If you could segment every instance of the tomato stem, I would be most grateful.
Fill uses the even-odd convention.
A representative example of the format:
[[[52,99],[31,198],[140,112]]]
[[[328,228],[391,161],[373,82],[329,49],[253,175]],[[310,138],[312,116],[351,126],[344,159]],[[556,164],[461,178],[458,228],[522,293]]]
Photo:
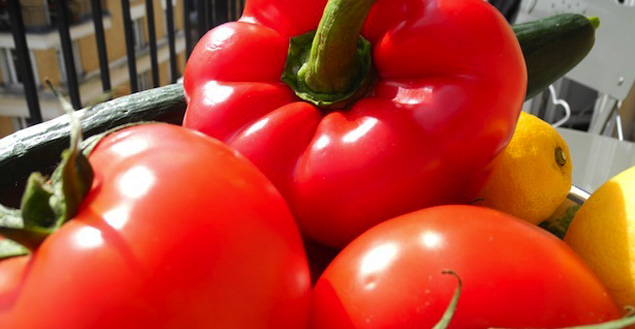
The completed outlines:
[[[449,274],[455,276],[457,280],[457,286],[454,293],[452,298],[445,312],[440,320],[432,329],[446,329],[449,325],[449,324],[453,317],[456,309],[461,292],[462,287],[462,283],[461,279],[458,274],[451,270],[444,270],[441,274]]]
[[[39,173],[33,173],[29,176],[21,204],[21,210],[10,209],[5,207],[0,207],[0,233],[7,238],[16,242],[33,251],[43,242],[45,238],[60,227],[77,213],[82,202],[91,187],[94,176],[90,163],[80,150],[80,143],[82,139],[81,128],[79,121],[69,103],[58,92],[47,78],[46,81],[66,110],[69,116],[71,129],[70,136],[70,148],[62,152],[62,159],[50,179]]]

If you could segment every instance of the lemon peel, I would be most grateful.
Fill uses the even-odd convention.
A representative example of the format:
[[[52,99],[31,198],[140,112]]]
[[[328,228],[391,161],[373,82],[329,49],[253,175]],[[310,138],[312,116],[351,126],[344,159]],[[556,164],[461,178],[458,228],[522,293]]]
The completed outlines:
[[[535,116],[522,112],[512,139],[495,161],[491,174],[478,195],[479,205],[495,209],[507,213],[534,224],[539,224],[550,216],[566,198],[571,187],[571,180],[572,166],[568,146],[564,140],[552,126]]]
[[[583,259],[596,274],[609,291],[612,297],[619,307],[631,306],[635,305],[635,166],[613,177],[596,190],[580,208],[574,217],[565,235],[564,241]]]

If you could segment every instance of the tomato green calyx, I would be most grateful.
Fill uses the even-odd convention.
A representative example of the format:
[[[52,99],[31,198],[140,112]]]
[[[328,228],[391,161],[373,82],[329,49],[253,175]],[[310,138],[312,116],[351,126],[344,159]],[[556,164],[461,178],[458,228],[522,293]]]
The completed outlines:
[[[69,103],[51,86],[53,91],[69,114],[71,127],[70,142],[70,148],[63,151],[60,163],[49,180],[39,172],[32,173],[28,179],[26,187],[21,203],[21,210],[10,209],[5,207],[0,207],[0,234],[20,244],[31,251],[35,250],[45,238],[60,227],[77,213],[84,198],[90,189],[94,176],[92,169],[87,159],[80,151],[80,143],[82,139],[81,128],[78,118],[74,115]],[[0,249],[0,259],[5,254]]]
[[[370,43],[360,35],[362,27],[371,7],[376,0],[329,0],[326,6],[317,31],[311,32],[291,38],[287,60],[281,79],[291,87],[300,98],[322,107],[340,108],[344,107],[365,95],[374,82],[376,73],[373,68]]]
[[[457,280],[457,286],[454,293],[452,298],[445,312],[440,320],[432,329],[444,329],[448,327],[456,310],[456,306],[457,306],[460,295],[461,294],[462,282],[458,274],[451,270],[444,270],[441,274],[447,274],[455,276]]]

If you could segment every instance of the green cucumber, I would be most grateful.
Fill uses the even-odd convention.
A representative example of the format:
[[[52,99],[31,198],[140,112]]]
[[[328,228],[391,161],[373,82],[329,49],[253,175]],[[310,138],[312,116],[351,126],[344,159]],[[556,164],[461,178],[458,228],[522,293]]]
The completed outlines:
[[[590,51],[595,41],[595,31],[599,24],[599,20],[594,17],[589,18],[578,14],[562,14],[538,20],[512,26],[520,44],[526,63],[528,75],[528,83],[526,95],[526,99],[529,99],[545,89],[552,83],[563,76],[579,63]]]
[[[521,46],[528,67],[529,83],[527,91],[527,98],[531,97],[565,74],[587,54],[594,42],[594,22],[581,15],[570,15],[566,14],[534,22],[517,25],[513,27]],[[29,174],[35,171],[40,171],[46,174],[52,172],[60,158],[61,151],[69,145],[69,131],[68,118],[64,116],[27,128],[0,140],[0,204],[18,208],[23,188]],[[128,95],[100,104],[89,110],[79,110],[85,137],[102,132],[119,125],[140,121],[162,121],[179,124],[185,112],[186,104],[181,83]]]

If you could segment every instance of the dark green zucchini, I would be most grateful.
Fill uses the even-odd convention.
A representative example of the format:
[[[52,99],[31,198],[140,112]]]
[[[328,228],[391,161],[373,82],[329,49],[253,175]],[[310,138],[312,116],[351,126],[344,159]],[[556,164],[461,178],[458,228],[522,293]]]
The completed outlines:
[[[563,76],[579,63],[590,51],[595,41],[595,30],[599,25],[599,20],[594,17],[590,18],[577,14],[562,14],[535,21],[512,26],[521,46],[528,72],[528,82],[526,100],[547,88],[554,81]]]
[[[541,91],[571,69],[587,54],[594,42],[594,23],[582,15],[560,15],[546,19],[514,26],[513,28],[518,37],[528,67],[529,79],[527,94],[528,98]],[[61,151],[69,145],[69,133],[68,118],[64,116],[23,130],[0,140],[0,204],[12,207],[18,207],[24,184],[29,174],[35,171],[40,171],[46,174],[52,172],[60,158]],[[175,84],[133,94],[100,104],[89,110],[79,111],[85,138],[119,125],[139,121],[161,121],[179,124],[182,119],[186,106],[181,84]]]

